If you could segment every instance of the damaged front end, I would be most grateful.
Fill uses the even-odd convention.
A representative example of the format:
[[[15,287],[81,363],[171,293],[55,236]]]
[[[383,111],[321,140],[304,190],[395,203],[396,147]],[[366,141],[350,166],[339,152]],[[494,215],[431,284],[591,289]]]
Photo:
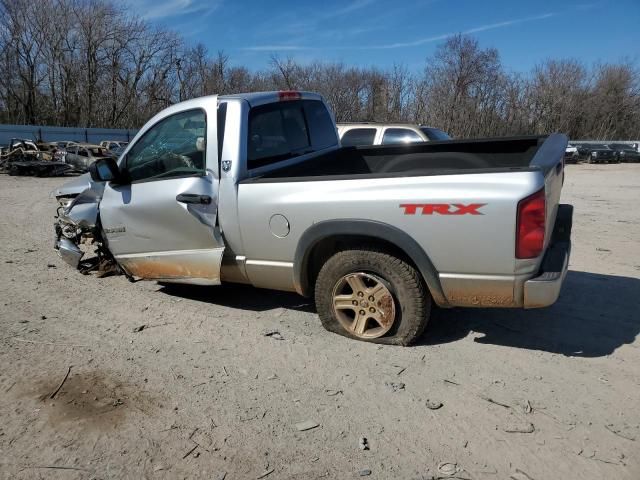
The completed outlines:
[[[64,193],[64,186],[55,193],[62,193],[56,196],[59,205],[57,209],[56,221],[54,225],[56,238],[54,246],[62,260],[85,275],[95,270],[102,276],[121,273],[120,269],[107,248],[100,224],[99,215],[99,206],[104,186],[93,182],[90,186],[72,198]],[[85,255],[91,252],[92,247],[94,256],[84,260]]]

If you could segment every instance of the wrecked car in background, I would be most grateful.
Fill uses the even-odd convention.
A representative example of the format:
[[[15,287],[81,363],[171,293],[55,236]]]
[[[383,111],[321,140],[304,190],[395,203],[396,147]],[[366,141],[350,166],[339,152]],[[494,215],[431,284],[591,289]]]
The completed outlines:
[[[99,146],[104,148],[108,150],[112,150],[117,149],[123,150],[127,146],[129,142],[127,141],[104,140],[100,142]]]
[[[37,144],[31,140],[25,139],[12,139],[6,151],[0,155],[0,171],[8,173],[10,175],[43,176],[61,176],[73,169],[62,160],[57,154],[57,148],[54,144],[46,143]]]
[[[86,144],[78,144],[67,147],[65,161],[75,170],[79,172],[87,172],[89,165],[99,159],[106,158],[112,156],[107,149],[98,145]]]

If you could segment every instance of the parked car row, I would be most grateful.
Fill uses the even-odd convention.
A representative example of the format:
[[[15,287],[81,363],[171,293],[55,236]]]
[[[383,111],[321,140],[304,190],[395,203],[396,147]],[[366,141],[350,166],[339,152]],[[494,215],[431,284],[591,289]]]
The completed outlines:
[[[616,143],[590,143],[576,145],[576,151],[570,154],[570,156],[568,150],[565,155],[565,161],[574,161],[574,163],[580,161],[587,163],[618,163],[622,162],[629,163],[635,163],[640,162],[640,154],[638,147],[630,144]]]

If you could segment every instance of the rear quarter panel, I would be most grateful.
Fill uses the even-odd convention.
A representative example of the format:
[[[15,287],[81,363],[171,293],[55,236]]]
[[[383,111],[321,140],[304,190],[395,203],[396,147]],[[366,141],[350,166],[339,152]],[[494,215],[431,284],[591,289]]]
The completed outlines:
[[[544,180],[541,173],[536,171],[467,174],[395,178],[377,178],[258,182],[247,182],[238,184],[238,202],[239,224],[242,232],[243,254],[249,260],[281,262],[292,262],[298,241],[306,229],[317,222],[335,219],[368,219],[386,223],[405,231],[421,245],[444,280],[443,285],[446,291],[447,276],[466,279],[471,282],[479,276],[493,276],[504,281],[513,296],[513,281],[516,265],[514,253],[516,212],[518,200],[542,188]],[[447,215],[439,214],[423,215],[419,208],[415,214],[408,214],[401,204],[472,204],[483,204],[478,210],[481,214]],[[271,217],[276,214],[283,215],[289,221],[290,233],[282,239],[271,232],[269,224]],[[521,273],[535,271],[536,265],[531,262],[520,266]]]

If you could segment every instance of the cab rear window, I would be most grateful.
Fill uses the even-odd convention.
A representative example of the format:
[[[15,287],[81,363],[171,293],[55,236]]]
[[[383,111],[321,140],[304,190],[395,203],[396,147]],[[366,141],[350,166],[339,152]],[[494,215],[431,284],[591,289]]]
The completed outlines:
[[[254,108],[250,111],[249,118],[247,165],[249,169],[257,168],[325,148],[337,144],[337,137],[333,122],[327,109],[322,102],[310,100],[301,100],[275,103]]]

